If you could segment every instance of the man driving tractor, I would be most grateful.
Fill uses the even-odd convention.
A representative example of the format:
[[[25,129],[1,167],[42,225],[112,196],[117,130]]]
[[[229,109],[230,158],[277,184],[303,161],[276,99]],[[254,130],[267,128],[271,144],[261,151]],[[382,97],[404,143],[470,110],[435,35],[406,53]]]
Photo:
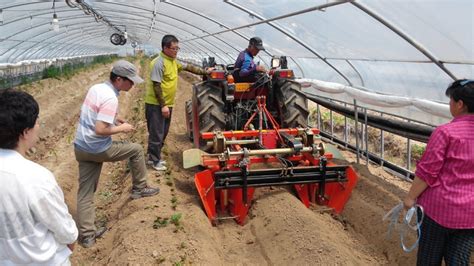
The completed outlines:
[[[266,72],[265,66],[260,65],[256,65],[254,61],[254,57],[258,54],[260,50],[265,50],[262,41],[260,37],[254,37],[249,40],[248,48],[241,52],[239,54],[234,65],[236,72],[235,70],[233,74],[236,82],[252,82],[256,81],[256,74],[259,72]]]

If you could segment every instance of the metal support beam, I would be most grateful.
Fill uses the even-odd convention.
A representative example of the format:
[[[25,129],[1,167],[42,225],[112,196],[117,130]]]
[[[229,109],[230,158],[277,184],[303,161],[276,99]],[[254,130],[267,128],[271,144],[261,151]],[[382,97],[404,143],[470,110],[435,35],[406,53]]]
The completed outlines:
[[[312,47],[293,34],[272,22],[272,21],[281,19],[310,12],[337,5],[346,3],[352,0],[345,0],[328,3],[299,11],[276,17],[277,18],[267,19],[252,11],[242,6],[237,4],[230,0],[225,0],[223,1],[240,10],[261,20],[260,23],[253,23],[255,26],[264,22],[293,40],[305,48],[313,54],[319,58],[337,73],[350,85],[353,85],[349,78],[333,65],[323,56]]]

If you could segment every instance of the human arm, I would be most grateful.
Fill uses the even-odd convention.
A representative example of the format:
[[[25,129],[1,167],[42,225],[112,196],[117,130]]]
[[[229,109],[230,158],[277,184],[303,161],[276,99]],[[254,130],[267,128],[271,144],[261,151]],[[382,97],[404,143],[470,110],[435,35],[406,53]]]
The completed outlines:
[[[152,81],[153,83],[153,88],[155,95],[156,98],[158,102],[161,107],[162,114],[165,118],[169,118],[170,116],[170,111],[168,106],[166,106],[161,86],[161,83],[159,82]]]
[[[163,62],[163,60],[158,60],[153,64],[152,69],[150,74],[150,78],[152,82],[152,87],[154,95],[158,103],[158,104],[161,108],[162,113],[165,118],[168,118],[170,115],[169,107],[166,104],[163,94],[163,89],[161,85],[162,82],[164,78],[165,66]],[[178,62],[178,72],[181,67],[181,66]]]
[[[241,67],[239,71],[239,75],[242,77],[245,77],[250,75],[257,71],[257,67],[254,62],[252,57],[247,53],[246,52],[243,56],[243,59]]]
[[[419,196],[428,186],[428,184],[417,176],[415,176],[415,177],[408,193],[403,201],[404,205],[405,208],[408,209],[414,206],[416,202],[416,200]]]
[[[133,126],[127,123],[122,118],[117,118],[118,103],[118,99],[115,97],[110,97],[99,104],[99,108],[98,106],[97,116],[94,124],[95,128],[94,133],[100,136],[108,136],[113,135],[119,133],[126,133],[130,132],[134,130]]]
[[[265,67],[262,65],[257,65],[256,67],[256,71],[261,72],[266,72],[267,71]]]
[[[39,188],[35,188],[34,194],[30,203],[30,209],[36,221],[44,226],[53,233],[55,239],[61,244],[74,248],[74,244],[78,236],[78,231],[74,221],[68,210],[68,208],[64,201],[64,197],[62,191],[55,181],[54,182],[54,176],[48,171],[49,179],[53,179],[53,182],[46,182]]]
[[[116,120],[116,125],[118,125],[122,124],[126,122],[124,119],[117,117]]]
[[[203,68],[196,66],[195,66],[191,64],[185,64],[182,66],[182,70],[185,70],[194,74],[199,75],[205,75],[209,73],[213,69],[211,68]]]
[[[113,135],[119,133],[127,133],[132,131],[136,129],[131,125],[125,122],[117,126],[113,126],[113,125],[103,121],[97,120],[95,126],[95,132],[97,135],[108,136]]]
[[[417,165],[417,169],[415,175],[411,188],[403,201],[405,208],[410,208],[415,204],[418,197],[429,187],[434,187],[439,185],[439,181],[438,179],[444,163],[447,149],[449,144],[449,139],[446,131],[442,128],[437,128],[432,134],[421,159]]]

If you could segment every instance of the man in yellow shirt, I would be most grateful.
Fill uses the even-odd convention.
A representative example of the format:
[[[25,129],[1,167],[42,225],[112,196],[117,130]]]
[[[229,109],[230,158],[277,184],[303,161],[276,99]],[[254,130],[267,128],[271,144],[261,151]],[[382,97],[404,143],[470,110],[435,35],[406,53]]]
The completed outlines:
[[[152,60],[150,64],[151,73],[147,80],[145,99],[145,112],[147,123],[148,135],[148,162],[156,171],[166,171],[166,163],[161,157],[161,150],[169,130],[172,111],[174,105],[176,92],[178,84],[178,73],[182,70],[186,70],[199,75],[203,75],[208,72],[196,66],[188,64],[181,64],[176,58],[180,48],[178,39],[172,35],[165,35],[162,39],[162,50],[158,57]]]

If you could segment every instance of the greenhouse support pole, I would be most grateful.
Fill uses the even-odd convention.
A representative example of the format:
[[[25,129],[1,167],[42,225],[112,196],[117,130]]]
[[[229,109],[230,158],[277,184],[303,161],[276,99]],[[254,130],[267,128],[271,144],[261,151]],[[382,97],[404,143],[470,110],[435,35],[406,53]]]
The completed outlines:
[[[381,160],[380,162],[380,166],[383,167],[384,161],[384,130],[382,129],[380,129],[380,134],[381,138],[380,143],[380,156]],[[381,113],[381,118],[383,115],[383,113]]]
[[[367,108],[364,108],[364,114],[365,132],[365,142],[366,160],[366,164],[368,167],[369,162],[368,149],[368,129],[367,112]]]
[[[320,106],[321,105],[317,104],[317,127],[321,130],[322,130],[321,123],[321,117],[320,110]]]
[[[359,142],[358,125],[358,112],[357,101],[358,100],[354,99],[354,105],[355,123],[355,130],[356,148],[356,161],[358,165],[360,162],[360,157]]]
[[[331,139],[332,142],[334,136],[334,132],[333,117],[333,112],[334,111],[330,110],[330,123]]]
[[[410,170],[411,168],[411,141],[408,137],[407,139],[407,169]],[[409,118],[407,121],[408,122],[410,122]]]
[[[348,129],[347,124],[348,124],[347,121],[347,116],[344,116],[344,139],[345,145],[344,145],[347,150],[348,145],[347,147],[348,138],[348,134],[350,134],[350,129]],[[347,103],[344,103],[344,106],[347,107]]]

